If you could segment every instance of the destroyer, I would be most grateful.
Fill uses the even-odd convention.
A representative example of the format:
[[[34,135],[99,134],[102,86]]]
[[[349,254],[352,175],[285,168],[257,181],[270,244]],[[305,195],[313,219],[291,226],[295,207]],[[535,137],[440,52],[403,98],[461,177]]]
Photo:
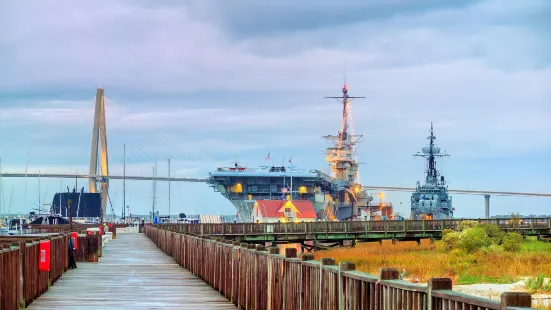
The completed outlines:
[[[448,189],[443,175],[442,177],[436,167],[436,158],[450,156],[445,153],[440,155],[440,148],[435,146],[434,141],[436,138],[434,135],[433,125],[431,121],[430,135],[427,139],[429,140],[429,146],[423,148],[421,153],[418,152],[415,156],[426,158],[428,166],[427,166],[425,183],[422,186],[418,180],[416,190],[411,197],[411,219],[415,220],[432,219],[448,219],[453,218],[452,198],[448,193]]]

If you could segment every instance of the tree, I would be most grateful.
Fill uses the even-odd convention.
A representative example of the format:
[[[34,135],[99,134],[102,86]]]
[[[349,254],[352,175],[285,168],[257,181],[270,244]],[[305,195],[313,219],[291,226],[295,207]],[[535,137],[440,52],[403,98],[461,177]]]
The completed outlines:
[[[510,226],[516,230],[520,225],[522,221],[519,213],[511,213],[511,215]]]

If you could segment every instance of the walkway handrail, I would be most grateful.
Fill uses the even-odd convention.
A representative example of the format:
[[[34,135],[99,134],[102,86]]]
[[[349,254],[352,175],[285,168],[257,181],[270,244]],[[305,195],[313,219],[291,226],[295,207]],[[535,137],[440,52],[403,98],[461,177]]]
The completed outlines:
[[[68,270],[68,232],[60,233],[5,236],[0,236],[0,309],[20,309],[26,307],[44,293]],[[99,250],[101,246],[101,236],[97,234],[91,235],[80,234],[78,238],[78,246],[76,257],[78,261],[97,262]],[[45,253],[41,253],[41,244],[50,241],[49,263],[49,271],[39,269],[39,263]]]
[[[267,249],[260,245],[241,243],[217,238],[216,240],[196,237],[158,227],[148,225],[144,228],[146,235],[163,251],[174,258],[176,262],[203,280],[240,308],[249,309],[422,309],[457,309],[475,307],[490,309],[507,309],[512,306],[531,310],[531,294],[516,292],[507,292],[502,294],[500,302],[454,292],[449,278],[432,278],[427,285],[415,284],[400,280],[396,268],[381,268],[377,277],[361,272],[356,271],[354,263],[342,262],[337,266],[332,258],[324,258],[316,262],[311,254],[304,254],[298,260],[296,249],[286,249],[284,255],[280,255],[279,248],[273,247]]]
[[[528,234],[534,234],[551,235],[551,218],[500,218],[498,219],[463,219],[441,220],[404,220],[370,221],[315,222],[267,223],[231,223],[211,224],[207,223],[199,224],[176,224],[170,223],[158,225],[159,227],[189,235],[200,236],[209,236],[225,238],[237,236],[254,238],[269,240],[274,236],[326,234],[336,234],[353,235],[373,233],[414,233],[421,235],[438,233],[445,229],[457,229],[461,222],[468,221],[475,221],[482,224],[494,224],[506,231],[516,231]]]
[[[0,237],[0,268],[0,309],[17,309],[26,307],[34,300],[47,291],[49,286],[56,282],[68,268],[68,255],[67,250],[68,234],[64,233],[38,236],[4,236]],[[41,243],[50,241],[50,254],[49,252],[50,267],[50,271],[43,271],[39,269],[39,261],[41,257]]]

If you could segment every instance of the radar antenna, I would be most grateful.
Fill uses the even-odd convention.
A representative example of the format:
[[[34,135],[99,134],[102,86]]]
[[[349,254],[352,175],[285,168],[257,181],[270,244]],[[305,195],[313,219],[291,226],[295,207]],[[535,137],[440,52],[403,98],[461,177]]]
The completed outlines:
[[[426,173],[427,173],[426,178],[426,183],[438,183],[438,172],[436,168],[436,164],[435,159],[437,158],[451,156],[446,153],[440,154],[441,149],[438,147],[436,147],[434,141],[436,138],[434,135],[433,122],[431,121],[430,137],[429,135],[426,140],[429,140],[429,147],[423,147],[421,153],[414,154],[413,156],[424,157],[422,158],[427,158],[428,166]],[[443,178],[441,183],[444,183]]]
[[[348,88],[346,82],[346,76],[344,76],[345,82],[342,88],[342,96],[336,97],[331,96],[323,98],[328,99],[335,99],[343,104],[342,127],[341,131],[339,133],[339,144],[341,144],[347,140],[348,136],[348,130],[349,126],[348,119],[349,106],[353,99],[364,99],[367,97],[358,97],[348,96]]]

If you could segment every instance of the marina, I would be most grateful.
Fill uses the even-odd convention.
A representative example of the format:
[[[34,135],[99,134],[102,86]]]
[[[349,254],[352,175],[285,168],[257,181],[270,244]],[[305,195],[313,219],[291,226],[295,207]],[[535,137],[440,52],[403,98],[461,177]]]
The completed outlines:
[[[90,3],[63,0],[55,5],[35,0],[13,1],[3,6],[0,68],[0,306],[0,310],[52,309],[429,310],[551,310],[551,120],[549,78],[551,74],[546,13],[551,12],[546,0],[514,1],[505,6],[492,0],[460,1],[372,1],[299,3],[286,1],[101,1]]]

